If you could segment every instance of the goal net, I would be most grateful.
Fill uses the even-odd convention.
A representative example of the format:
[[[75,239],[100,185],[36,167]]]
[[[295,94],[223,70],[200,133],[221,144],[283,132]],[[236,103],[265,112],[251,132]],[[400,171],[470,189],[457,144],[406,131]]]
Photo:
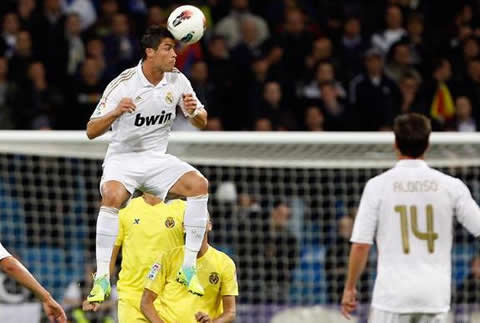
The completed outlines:
[[[213,245],[229,254],[236,261],[240,292],[237,322],[303,322],[318,322],[318,317],[324,317],[326,322],[342,322],[337,312],[345,279],[351,231],[357,205],[366,181],[395,164],[392,133],[222,133],[172,133],[169,152],[196,166],[210,181],[210,210],[214,223],[211,241]],[[62,299],[70,283],[82,281],[94,257],[95,243],[95,226],[99,203],[98,185],[102,172],[102,160],[109,140],[108,135],[89,142],[82,132],[16,132],[2,131],[0,135],[0,242],[23,261],[56,298]],[[453,275],[453,304],[458,304],[451,313],[465,322],[476,322],[474,317],[480,298],[479,282],[480,280],[480,244],[460,226],[456,226],[452,261]],[[480,200],[480,135],[434,133],[428,157],[430,165],[461,179],[469,186],[475,199]],[[361,307],[356,317],[359,322],[365,319],[375,275],[376,259],[374,249],[367,269],[359,283]],[[0,276],[0,302],[5,309],[27,301],[28,296]]]

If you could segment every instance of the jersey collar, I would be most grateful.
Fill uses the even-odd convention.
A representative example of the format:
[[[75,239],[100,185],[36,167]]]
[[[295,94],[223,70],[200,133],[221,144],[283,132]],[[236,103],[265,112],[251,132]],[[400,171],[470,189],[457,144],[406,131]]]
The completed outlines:
[[[157,87],[165,85],[168,83],[166,77],[166,73],[164,73],[163,79],[155,86],[151,83],[148,80],[145,76],[143,72],[142,65],[143,60],[141,59],[138,64],[136,68],[137,68],[137,75],[138,75],[141,82],[144,87]]]
[[[395,167],[406,167],[410,168],[423,167],[428,167],[427,163],[423,160],[419,159],[405,159],[397,161]]]

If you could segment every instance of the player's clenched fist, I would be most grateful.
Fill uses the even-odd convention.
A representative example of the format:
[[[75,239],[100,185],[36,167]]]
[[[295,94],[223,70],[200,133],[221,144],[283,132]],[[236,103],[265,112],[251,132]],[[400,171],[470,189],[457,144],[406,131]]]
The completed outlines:
[[[117,117],[121,116],[123,113],[127,112],[132,113],[135,111],[136,107],[132,99],[130,98],[124,98],[120,100],[120,101],[116,108],[115,107],[114,113]]]
[[[187,113],[191,115],[192,115],[197,108],[197,101],[193,96],[192,94],[184,94],[183,97],[184,108]]]
[[[195,319],[196,317],[197,322],[202,323],[212,323],[212,321],[208,314],[201,312],[199,312],[195,314]]]

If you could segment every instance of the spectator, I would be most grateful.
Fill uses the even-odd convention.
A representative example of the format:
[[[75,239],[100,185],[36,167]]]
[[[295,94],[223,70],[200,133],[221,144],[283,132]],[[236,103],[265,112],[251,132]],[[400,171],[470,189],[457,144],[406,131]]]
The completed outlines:
[[[305,67],[307,72],[315,70],[315,67],[322,62],[328,61],[332,62],[333,47],[332,43],[330,39],[326,37],[321,37],[314,41],[312,46],[312,50],[310,54],[305,59]],[[307,75],[308,78],[311,75]]]
[[[350,239],[352,235],[354,220],[357,210],[356,208],[352,208],[347,215],[342,216],[337,223],[337,234],[334,241],[327,248],[325,258],[325,265],[327,289],[327,303],[337,305],[341,303],[344,287],[346,282],[351,243]],[[366,269],[362,274],[359,280],[358,291],[358,298],[359,303],[367,303],[369,299],[370,286],[369,281],[369,274],[371,267],[367,263]]]
[[[333,66],[330,62],[326,61],[321,61],[317,66],[315,70],[315,77],[310,84],[303,88],[303,96],[307,99],[320,99],[322,96],[321,85],[325,83],[329,83],[333,84],[336,89],[336,93],[342,98],[346,98],[346,92],[340,82],[336,80],[335,75],[335,71]]]
[[[399,86],[401,97],[401,102],[400,111],[397,111],[396,114],[400,114],[412,112],[418,112],[416,113],[426,114],[426,105],[423,99],[419,94],[419,89],[421,85],[421,80],[417,74],[411,73],[407,73],[402,76],[399,82]]]
[[[472,37],[468,37],[462,42],[461,51],[454,55],[453,59],[456,63],[452,66],[453,68],[453,76],[456,82],[460,82],[464,80],[468,77],[468,68],[469,62],[475,59],[479,58],[480,51],[480,47],[478,42],[476,38]]]
[[[22,96],[18,96],[16,102],[14,118],[18,129],[30,129],[47,130],[52,128],[53,124],[53,116],[57,107],[61,106],[62,102],[62,98],[59,92],[48,84],[46,77],[45,68],[41,62],[35,61],[29,66],[28,73],[28,79],[25,83],[21,85],[23,92]]]
[[[320,90],[322,94],[321,100],[325,122],[324,126],[326,131],[338,131],[347,130],[345,127],[345,121],[347,118],[346,98],[342,95],[336,82],[329,81],[320,84]]]
[[[67,59],[67,50],[64,45],[65,17],[61,9],[60,0],[45,0],[43,9],[32,23],[32,37],[34,49],[34,53],[38,54],[38,57],[44,65],[47,72],[47,77],[50,82],[61,82],[65,80]]]
[[[450,121],[455,115],[455,107],[452,99],[455,94],[455,89],[453,81],[451,80],[452,76],[452,71],[450,62],[446,58],[441,58],[434,61],[433,65],[432,78],[426,81],[423,91],[423,95],[427,101],[427,106],[431,107],[427,115],[432,118],[432,128],[435,130],[443,130],[446,123]]]
[[[260,57],[262,53],[260,48],[259,35],[255,21],[252,17],[246,16],[241,19],[240,24],[241,34],[241,38],[237,45],[231,50],[231,58],[232,62],[237,66],[237,73],[244,74],[255,58]],[[240,77],[244,82],[246,76]]]
[[[3,18],[2,31],[0,43],[0,49],[2,50],[5,57],[10,58],[14,54],[16,45],[17,35],[20,29],[20,24],[16,13],[11,12],[4,15]]]
[[[23,83],[26,79],[28,74],[27,72],[29,66],[33,60],[32,43],[31,36],[29,32],[24,30],[17,33],[17,38],[15,51],[13,55],[9,60],[9,79],[14,81],[18,83]]]
[[[361,68],[363,59],[362,55],[368,47],[367,41],[363,37],[361,33],[362,29],[362,26],[359,18],[355,17],[351,17],[346,20],[344,27],[343,34],[341,38],[340,49],[339,51],[345,75],[345,80],[350,80],[361,72]]]
[[[8,68],[8,63],[6,57],[0,57],[0,129],[11,129],[16,128],[16,124],[14,122],[14,116],[15,112],[14,107],[14,101],[16,96],[20,94],[15,83],[7,80]]]
[[[311,51],[314,37],[312,33],[305,28],[305,17],[302,11],[298,9],[291,9],[286,14],[286,20],[281,34],[275,36],[279,45],[284,49],[283,59],[286,62],[285,67],[285,76],[295,87],[295,82],[301,79],[305,75],[305,71],[297,65],[301,62],[305,62],[305,57],[307,57]]]
[[[382,54],[378,49],[372,48],[367,51],[365,55],[365,62],[366,72],[359,75],[352,80],[350,84],[350,103],[352,107],[352,118],[356,122],[351,126],[354,130],[371,131],[375,131],[389,129],[393,120],[393,115],[396,110],[396,106],[398,99],[398,89],[394,81],[383,74],[383,61]]]
[[[238,270],[241,292],[240,297],[253,304],[262,303],[284,304],[288,299],[289,289],[293,271],[297,265],[299,252],[295,235],[289,230],[289,221],[291,213],[290,207],[284,201],[277,201],[266,218],[252,216],[244,218],[239,222],[237,246],[237,253],[239,257]]]
[[[383,55],[387,54],[392,44],[398,41],[407,34],[402,26],[403,24],[403,15],[401,10],[398,6],[394,5],[389,5],[386,10],[385,15],[386,28],[380,32],[373,35],[371,40],[372,44],[375,48],[379,49]]]
[[[256,119],[260,119],[265,118],[271,121],[273,130],[293,130],[298,129],[295,120],[295,116],[289,108],[284,103],[282,96],[282,89],[280,84],[274,81],[270,81],[265,84],[263,90],[263,99],[260,101],[256,110]]]
[[[321,109],[316,105],[311,105],[306,107],[305,112],[304,120],[305,128],[306,131],[324,131],[324,122],[325,120],[324,115]]]
[[[272,131],[273,129],[272,122],[268,118],[262,117],[263,118],[256,119],[254,123],[254,131]]]
[[[61,109],[57,114],[56,129],[77,130],[84,130],[88,121],[99,101],[102,95],[104,89],[104,85],[100,77],[100,72],[97,61],[92,58],[87,58],[83,63],[80,73],[80,78],[72,82],[69,93],[69,109]]]
[[[218,115],[215,110],[214,97],[215,99],[215,89],[213,84],[209,80],[208,71],[208,67],[204,61],[198,61],[193,64],[190,79],[191,84],[196,94],[198,99],[207,107],[209,107],[209,116],[213,116]],[[179,110],[172,126],[172,130],[177,131],[198,131],[200,130],[192,125],[189,119],[185,118],[183,114]],[[212,112],[210,108],[212,108]]]
[[[412,59],[411,55],[410,48],[406,42],[397,42],[391,46],[390,51],[388,57],[388,61],[385,68],[385,74],[394,81],[398,84],[402,76],[407,73],[411,74],[415,74],[417,78],[421,79],[420,75],[412,65]]]
[[[461,90],[461,94],[468,96],[472,104],[473,110],[473,114],[476,120],[480,120],[480,109],[476,108],[480,106],[480,59],[476,58],[468,62],[467,69],[467,74],[465,78],[459,87]]]
[[[95,23],[90,29],[90,33],[97,37],[104,38],[108,36],[112,33],[113,19],[116,14],[119,13],[119,5],[117,0],[101,0],[100,13],[99,17]]]
[[[472,106],[470,101],[468,97],[464,96],[458,96],[455,101],[455,105],[456,115],[454,120],[453,120],[446,126],[447,130],[453,131],[464,132],[476,132],[477,128],[477,123],[472,114]]]
[[[22,30],[23,29],[27,29],[25,30],[31,31],[31,24],[34,12],[35,12],[36,4],[35,0],[18,0],[17,5],[17,13]]]
[[[130,27],[127,15],[122,13],[117,13],[113,15],[112,22],[112,27],[111,34],[104,39],[105,49],[105,56],[107,60],[112,66],[116,74],[125,69],[135,65],[139,51],[139,45],[138,43],[131,33]]]
[[[158,5],[152,5],[148,10],[147,22],[147,26],[156,25],[165,25],[167,21],[168,16],[164,10]]]
[[[433,47],[433,44],[424,37],[424,20],[423,16],[419,13],[413,12],[408,16],[407,23],[407,33],[406,40],[410,48],[411,62],[416,68],[421,69],[422,65],[425,61],[428,54],[427,52],[427,48]]]
[[[79,15],[75,13],[71,13],[66,17],[65,28],[65,38],[67,51],[67,75],[71,77],[77,72],[79,67],[85,58],[85,47],[81,38],[81,19]]]
[[[228,48],[234,48],[241,40],[241,20],[246,16],[252,20],[255,25],[255,29],[258,34],[258,43],[261,43],[269,37],[269,33],[268,26],[264,19],[259,16],[251,14],[249,11],[249,0],[231,0],[231,10],[229,15],[220,20],[215,27],[215,33],[224,36],[227,42]]]
[[[105,57],[104,50],[104,44],[101,39],[96,37],[92,37],[87,41],[86,46],[86,56],[95,60],[99,69],[99,76],[102,80],[107,79],[107,76],[113,74],[113,68],[108,62]]]

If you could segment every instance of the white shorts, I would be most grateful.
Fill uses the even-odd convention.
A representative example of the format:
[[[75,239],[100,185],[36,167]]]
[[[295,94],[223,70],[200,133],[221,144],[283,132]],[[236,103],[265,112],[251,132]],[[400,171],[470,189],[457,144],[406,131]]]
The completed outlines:
[[[120,153],[108,156],[105,160],[103,166],[103,173],[100,185],[100,192],[102,192],[102,187],[105,182],[112,181],[117,181],[123,184],[129,193],[132,195],[136,189],[156,195],[160,198],[164,199],[172,186],[176,183],[181,176],[190,171],[197,171],[194,167],[172,155],[154,151],[144,151],[146,152],[124,153]]]
[[[373,308],[371,310],[368,322],[371,323],[446,323],[448,318],[448,312],[444,313],[397,313],[385,311]]]

